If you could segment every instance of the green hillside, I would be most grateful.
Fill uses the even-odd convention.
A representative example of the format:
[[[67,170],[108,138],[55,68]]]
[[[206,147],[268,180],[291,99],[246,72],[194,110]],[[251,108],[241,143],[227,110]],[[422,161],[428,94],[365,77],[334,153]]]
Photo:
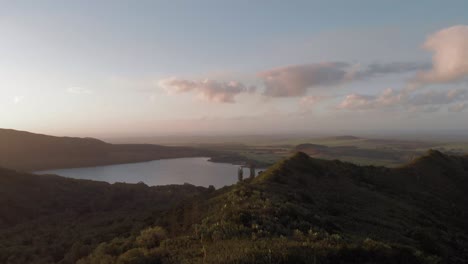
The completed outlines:
[[[450,156],[432,150],[425,155],[404,166],[392,169],[381,167],[359,166],[344,162],[314,159],[300,152],[276,164],[256,178],[214,191],[204,188],[189,186],[147,187],[143,185],[111,184],[67,179],[54,176],[37,176],[1,170],[2,194],[8,193],[9,189],[21,190],[20,186],[30,186],[20,192],[8,194],[8,206],[0,215],[16,215],[22,224],[1,229],[0,263],[75,263],[120,263],[465,263],[468,259],[468,224],[466,220],[468,181],[468,157]],[[10,224],[18,220],[6,219],[3,224]]]

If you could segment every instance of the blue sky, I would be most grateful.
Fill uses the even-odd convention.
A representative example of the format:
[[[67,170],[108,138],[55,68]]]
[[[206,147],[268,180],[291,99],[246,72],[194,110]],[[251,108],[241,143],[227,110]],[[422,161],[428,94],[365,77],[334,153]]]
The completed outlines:
[[[465,64],[454,59],[466,56],[468,1],[0,1],[0,126],[54,134],[91,136],[172,134],[177,133],[253,133],[278,132],[394,130],[420,129],[425,131],[445,129],[468,129],[468,100]],[[435,58],[435,54],[449,54],[443,58]],[[434,44],[427,43],[432,35]]]

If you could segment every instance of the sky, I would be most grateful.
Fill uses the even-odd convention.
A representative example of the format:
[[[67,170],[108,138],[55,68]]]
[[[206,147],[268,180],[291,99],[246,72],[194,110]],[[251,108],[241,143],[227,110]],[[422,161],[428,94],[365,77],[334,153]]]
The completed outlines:
[[[399,131],[412,133],[449,130],[468,131],[468,1],[398,1],[333,1],[273,1],[253,0],[221,1],[217,0],[127,1],[0,1],[0,127],[57,135],[109,137],[190,134],[257,134],[334,132]]]

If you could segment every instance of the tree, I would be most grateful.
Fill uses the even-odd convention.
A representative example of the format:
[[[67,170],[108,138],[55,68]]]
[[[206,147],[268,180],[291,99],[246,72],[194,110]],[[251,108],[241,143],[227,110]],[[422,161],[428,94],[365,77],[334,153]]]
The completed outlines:
[[[239,182],[243,181],[243,168],[241,167],[239,167],[238,172],[238,180]]]

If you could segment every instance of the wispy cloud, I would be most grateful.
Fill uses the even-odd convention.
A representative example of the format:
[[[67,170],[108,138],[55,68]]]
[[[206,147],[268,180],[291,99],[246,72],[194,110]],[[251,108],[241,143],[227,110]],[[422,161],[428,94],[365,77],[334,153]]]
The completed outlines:
[[[324,101],[325,100],[330,99],[330,96],[305,96],[300,99],[300,104],[304,106],[308,106],[315,105]]]
[[[220,81],[207,79],[202,81],[196,80],[191,80],[176,78],[170,78],[166,79],[163,79],[158,82],[159,86],[166,90],[167,93],[171,94],[175,94],[193,92],[200,99],[212,102],[225,103],[234,103],[236,96],[242,93],[249,93],[254,92],[256,88],[253,86],[248,86],[236,81],[222,82]]]
[[[307,94],[308,90],[312,89],[337,86],[337,85],[359,80],[366,80],[375,77],[391,74],[401,74],[430,68],[430,64],[426,63],[408,62],[374,63],[364,67],[358,64],[353,64],[345,62],[322,62],[322,63],[299,65],[295,65],[272,69],[258,73],[257,76],[263,81],[265,88],[264,94],[267,96],[278,97],[288,97],[303,96]]]
[[[69,87],[68,89],[67,87],[67,92],[74,94],[91,94],[94,92],[91,90],[86,88],[80,87]]]
[[[388,63],[375,63],[369,64],[363,71],[358,71],[356,75],[356,79],[362,78],[363,79],[367,79],[372,77],[376,77],[381,75],[394,74],[403,74],[411,72],[427,70],[431,68],[431,63],[425,62],[392,62]]]
[[[22,102],[24,100],[24,96],[14,96],[13,98],[13,102],[14,104],[18,104]]]
[[[415,105],[443,105],[461,101],[468,101],[468,90],[464,89],[452,89],[448,91],[441,90],[443,91],[428,91],[421,93],[415,94],[408,99],[408,104]]]
[[[468,103],[466,102],[461,102],[463,103],[458,103],[453,105],[449,107],[449,111],[454,112],[461,112],[467,109],[468,109]]]
[[[354,110],[370,109],[375,107],[376,103],[378,100],[376,96],[357,94],[358,93],[353,93],[346,96],[343,101],[339,104],[337,108],[341,109]]]
[[[375,96],[370,95],[354,94],[347,95],[337,107],[338,109],[353,110],[370,110],[390,108],[402,108],[411,110],[418,109],[431,109],[435,111],[439,110],[441,106],[449,106],[448,110],[463,110],[464,103],[468,102],[468,89],[452,89],[448,91],[442,90],[434,90],[422,92],[417,92],[410,93],[405,90],[396,91],[392,89],[387,89],[379,95]]]

